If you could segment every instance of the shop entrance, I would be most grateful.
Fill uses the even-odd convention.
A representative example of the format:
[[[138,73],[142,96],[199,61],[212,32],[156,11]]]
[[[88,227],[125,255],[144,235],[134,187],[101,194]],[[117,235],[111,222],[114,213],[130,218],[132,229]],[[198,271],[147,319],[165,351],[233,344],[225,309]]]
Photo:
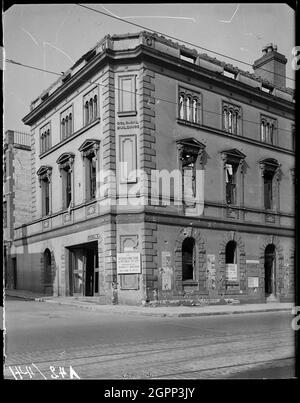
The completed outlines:
[[[69,267],[70,295],[77,296],[94,296],[99,295],[99,279],[98,256],[98,243],[96,241],[69,247],[70,254]]]
[[[275,269],[276,255],[275,248],[274,244],[268,244],[265,250],[264,268],[265,270],[265,294],[267,297],[271,295],[275,295],[276,294],[275,285]]]

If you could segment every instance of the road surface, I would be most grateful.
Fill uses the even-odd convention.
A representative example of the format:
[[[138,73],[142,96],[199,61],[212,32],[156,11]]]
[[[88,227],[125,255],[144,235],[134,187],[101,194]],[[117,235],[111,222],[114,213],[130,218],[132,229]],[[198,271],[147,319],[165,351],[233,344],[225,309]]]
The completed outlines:
[[[234,378],[294,378],[294,332],[291,326],[292,315],[288,312],[230,315],[222,315],[202,317],[160,317],[136,315],[105,314],[97,311],[90,311],[71,306],[65,306],[43,302],[27,301],[8,298],[5,305],[7,335],[5,377],[13,379],[60,379],[69,377],[71,365],[72,377],[84,379],[181,379]]]

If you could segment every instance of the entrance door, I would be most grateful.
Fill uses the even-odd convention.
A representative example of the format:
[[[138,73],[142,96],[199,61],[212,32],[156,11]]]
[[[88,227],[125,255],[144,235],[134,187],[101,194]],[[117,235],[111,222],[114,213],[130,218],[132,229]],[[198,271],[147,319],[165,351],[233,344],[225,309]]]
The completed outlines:
[[[83,244],[69,248],[71,256],[70,263],[70,294],[74,296],[93,296],[99,293],[99,278],[97,274],[99,274],[99,269],[96,269],[97,264],[98,260],[98,247],[97,242],[92,242]]]
[[[82,249],[76,249],[71,252],[71,258],[72,290],[72,295],[74,296],[83,295],[84,275],[84,262],[83,258]]]
[[[265,260],[264,264],[265,274],[265,292],[266,296],[273,294],[275,295],[276,291],[275,288],[275,260],[276,262],[275,255],[276,257],[275,250],[275,246],[272,244],[268,244],[265,250]]]

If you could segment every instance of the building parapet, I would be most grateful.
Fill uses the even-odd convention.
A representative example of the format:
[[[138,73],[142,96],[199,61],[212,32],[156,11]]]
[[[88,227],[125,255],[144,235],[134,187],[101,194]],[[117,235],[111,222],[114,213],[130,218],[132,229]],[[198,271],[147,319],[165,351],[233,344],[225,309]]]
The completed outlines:
[[[126,51],[133,50],[142,45],[156,50],[172,56],[186,60],[183,56],[190,58],[192,63],[205,69],[218,73],[255,88],[259,88],[263,90],[263,87],[268,88],[268,93],[272,96],[280,98],[290,102],[294,102],[294,90],[290,88],[277,86],[271,83],[267,80],[247,71],[244,71],[230,64],[212,57],[204,53],[199,53],[194,49],[189,48],[155,33],[144,31],[137,33],[131,33],[119,35],[107,35],[102,39],[91,49],[78,59],[73,66],[69,69],[60,77],[37,98],[31,104],[30,110],[32,111],[38,106],[79,71],[85,67],[95,56],[106,51]]]

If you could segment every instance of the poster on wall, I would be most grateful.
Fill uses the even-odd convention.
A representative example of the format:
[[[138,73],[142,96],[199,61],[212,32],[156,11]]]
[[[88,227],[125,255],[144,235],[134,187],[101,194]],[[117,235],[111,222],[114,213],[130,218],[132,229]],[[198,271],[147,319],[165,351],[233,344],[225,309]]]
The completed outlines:
[[[226,277],[227,281],[231,281],[236,282],[238,281],[237,264],[226,264]]]
[[[208,288],[211,289],[215,289],[216,287],[216,276],[215,259],[215,255],[208,254],[207,257],[207,274]]]
[[[248,288],[258,288],[259,284],[259,278],[257,277],[248,277]]]
[[[141,268],[140,253],[136,252],[124,252],[122,253],[117,253],[117,273],[120,274],[140,274],[141,272]]]
[[[161,280],[162,286],[161,286],[163,291],[171,290],[172,288],[172,269],[168,267],[161,269]]]
[[[171,256],[171,252],[167,251],[162,251],[161,253],[161,257],[162,267],[160,271],[161,275],[161,287],[163,291],[167,291],[172,289],[172,277]]]

